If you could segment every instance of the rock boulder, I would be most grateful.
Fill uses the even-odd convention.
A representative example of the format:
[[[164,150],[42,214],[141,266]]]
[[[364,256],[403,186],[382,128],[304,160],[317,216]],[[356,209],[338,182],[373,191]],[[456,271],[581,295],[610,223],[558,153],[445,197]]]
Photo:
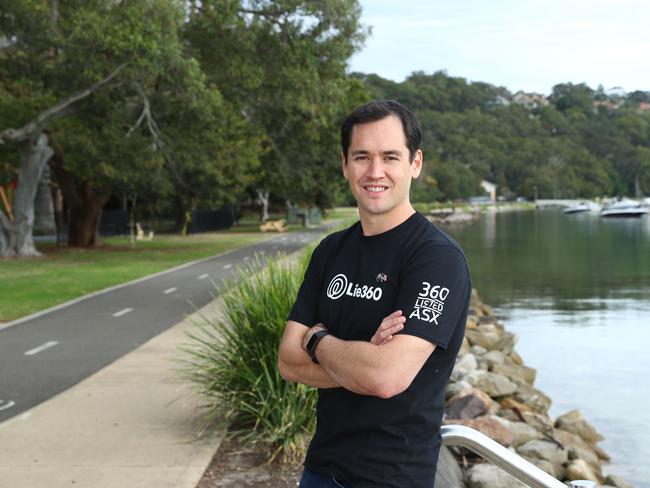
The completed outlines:
[[[555,423],[555,427],[568,431],[577,435],[590,444],[594,444],[605,439],[602,435],[598,433],[594,427],[584,419],[580,411],[578,410],[573,410],[557,418]]]
[[[527,485],[519,481],[507,472],[496,466],[491,464],[484,463],[478,464],[469,469],[467,473],[467,480],[469,488],[527,488]]]
[[[585,461],[581,459],[575,459],[577,460],[570,461],[566,468],[566,477],[571,480],[588,480],[598,482],[601,480],[600,476],[596,473],[594,469]]]
[[[500,422],[492,416],[483,416],[472,419],[445,419],[444,424],[450,424],[463,425],[477,430],[489,437],[493,440],[506,447],[512,445],[514,438],[512,433]]]
[[[475,370],[466,375],[463,379],[492,397],[499,397],[512,394],[518,389],[517,385],[501,375],[480,370]]]

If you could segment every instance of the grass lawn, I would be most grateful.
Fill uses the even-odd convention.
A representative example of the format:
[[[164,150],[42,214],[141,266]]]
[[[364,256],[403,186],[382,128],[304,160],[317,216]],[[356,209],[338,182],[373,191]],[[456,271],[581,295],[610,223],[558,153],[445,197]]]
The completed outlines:
[[[352,223],[358,220],[359,218],[357,207],[337,207],[332,209],[328,209],[325,216],[326,220],[341,220]]]
[[[259,233],[259,221],[246,221],[237,226],[224,231],[186,236],[170,235],[156,235],[152,241],[140,241],[131,246],[127,237],[106,238],[103,246],[93,249],[58,247],[52,244],[36,245],[45,256],[37,258],[0,260],[0,323],[13,320],[95,291],[132,280],[194,260],[220,253],[239,247],[243,247],[277,235],[273,233]],[[327,220],[340,219],[356,219],[356,208],[341,208],[328,211]],[[303,229],[302,225],[289,225],[289,232]]]
[[[156,235],[153,241],[140,241],[131,246],[125,237],[107,238],[104,246],[94,249],[68,248],[45,244],[38,247],[45,256],[37,258],[0,260],[0,322],[6,322],[81,296],[85,294],[151,274],[193,260],[220,253],[234,248],[246,246],[277,235],[257,232],[238,232],[232,230],[225,232],[198,234],[185,237],[176,235]]]

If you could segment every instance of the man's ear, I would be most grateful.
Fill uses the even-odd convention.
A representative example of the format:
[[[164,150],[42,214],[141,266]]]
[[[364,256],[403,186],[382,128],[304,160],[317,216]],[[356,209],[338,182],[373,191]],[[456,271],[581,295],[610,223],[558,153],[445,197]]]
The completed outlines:
[[[421,173],[423,162],[423,153],[419,148],[414,155],[413,161],[411,162],[412,168],[412,175],[413,179],[417,179]]]
[[[348,166],[347,159],[343,152],[341,152],[340,155],[342,167],[343,175],[346,180],[349,179],[348,176]]]

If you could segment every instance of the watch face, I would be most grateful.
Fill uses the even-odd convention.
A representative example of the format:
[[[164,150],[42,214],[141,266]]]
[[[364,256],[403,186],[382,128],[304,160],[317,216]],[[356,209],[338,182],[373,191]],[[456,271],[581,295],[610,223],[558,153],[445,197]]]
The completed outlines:
[[[316,347],[321,338],[329,334],[330,333],[324,330],[319,330],[312,335],[309,340],[306,347],[308,354],[313,358],[315,351]]]

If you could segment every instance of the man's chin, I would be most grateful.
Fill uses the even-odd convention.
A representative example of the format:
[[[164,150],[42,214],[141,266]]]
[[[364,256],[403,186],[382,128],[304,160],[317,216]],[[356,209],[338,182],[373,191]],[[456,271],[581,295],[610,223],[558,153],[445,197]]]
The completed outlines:
[[[364,212],[369,215],[380,215],[384,214],[389,210],[386,205],[358,205],[359,210]]]

